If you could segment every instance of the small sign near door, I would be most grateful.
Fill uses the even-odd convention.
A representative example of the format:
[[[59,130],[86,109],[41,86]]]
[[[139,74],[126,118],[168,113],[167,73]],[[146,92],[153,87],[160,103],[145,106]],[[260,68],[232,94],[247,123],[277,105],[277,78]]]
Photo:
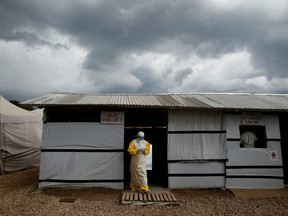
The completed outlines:
[[[146,157],[146,170],[152,170],[152,144],[150,144],[150,152]]]
[[[277,152],[276,150],[272,150],[271,149],[270,154],[271,161],[278,161],[278,157]]]

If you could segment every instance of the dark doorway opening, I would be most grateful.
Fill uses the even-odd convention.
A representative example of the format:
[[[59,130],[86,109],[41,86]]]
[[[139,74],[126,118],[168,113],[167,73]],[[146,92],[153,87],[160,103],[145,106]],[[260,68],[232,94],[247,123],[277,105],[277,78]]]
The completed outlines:
[[[125,111],[125,120],[124,143],[124,182],[125,188],[129,188],[130,182],[130,161],[131,157],[127,151],[130,141],[136,138],[138,131],[143,131],[145,134],[145,138],[152,146],[152,170],[147,171],[149,185],[155,185],[163,187],[168,187],[168,176],[167,153],[167,111],[163,109],[129,109]]]
[[[266,142],[267,138],[266,134],[266,130],[265,126],[257,125],[252,125],[254,126],[248,125],[240,125],[239,127],[241,136],[243,133],[248,131],[254,133],[257,139],[255,142],[255,148],[267,148],[267,144]],[[244,147],[241,143],[240,147]]]

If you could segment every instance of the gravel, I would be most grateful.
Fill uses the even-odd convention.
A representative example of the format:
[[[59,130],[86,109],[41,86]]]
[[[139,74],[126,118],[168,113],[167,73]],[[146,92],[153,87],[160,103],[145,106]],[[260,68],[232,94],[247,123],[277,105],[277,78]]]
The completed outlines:
[[[209,190],[171,190],[177,199],[179,205],[175,206],[170,206],[150,205],[146,206],[126,205],[121,205],[120,200],[122,191],[102,188],[94,188],[77,190],[65,189],[49,189],[41,190],[37,189],[37,184],[39,169],[37,168],[30,169],[4,175],[0,175],[0,215],[30,215],[45,215],[56,216],[67,215],[72,216],[95,215],[189,215],[255,215],[288,215],[288,197],[260,198],[256,199],[246,198],[237,198],[228,190],[213,189]]]

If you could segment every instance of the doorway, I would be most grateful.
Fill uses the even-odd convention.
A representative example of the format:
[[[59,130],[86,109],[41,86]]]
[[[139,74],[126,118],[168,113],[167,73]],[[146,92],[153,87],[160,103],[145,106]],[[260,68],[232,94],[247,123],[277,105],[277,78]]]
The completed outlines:
[[[163,187],[168,187],[168,175],[167,152],[167,111],[163,109],[130,109],[125,111],[125,119],[124,142],[124,184],[125,188],[129,188],[130,182],[130,163],[131,157],[127,151],[130,141],[136,138],[138,131],[143,131],[145,135],[145,139],[152,145],[152,170],[147,170],[148,184]]]

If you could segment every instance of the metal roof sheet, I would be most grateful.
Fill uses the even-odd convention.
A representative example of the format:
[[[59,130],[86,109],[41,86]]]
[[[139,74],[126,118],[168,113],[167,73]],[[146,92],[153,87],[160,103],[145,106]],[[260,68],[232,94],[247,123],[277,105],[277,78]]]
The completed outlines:
[[[284,111],[288,111],[288,94],[252,94],[242,93],[219,94],[207,93],[199,94],[201,93],[181,94],[107,94],[103,93],[95,94],[82,94],[60,93],[53,93],[26,101],[21,104],[38,106],[42,107],[49,106],[83,106],[87,105],[98,106],[109,106],[134,107],[183,108],[195,108],[218,109],[240,109],[276,111],[279,110]]]

